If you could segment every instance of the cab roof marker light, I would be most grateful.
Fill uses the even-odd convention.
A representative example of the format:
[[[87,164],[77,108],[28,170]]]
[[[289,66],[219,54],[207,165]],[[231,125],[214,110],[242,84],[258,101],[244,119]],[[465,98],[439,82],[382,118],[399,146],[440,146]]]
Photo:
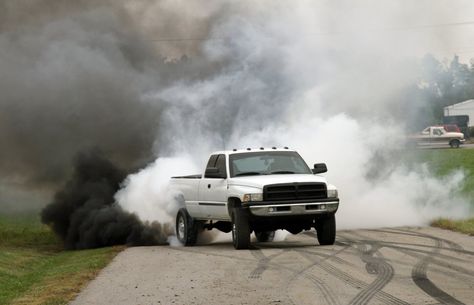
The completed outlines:
[[[247,148],[247,151],[250,151],[251,149],[252,148]]]
[[[234,148],[233,151],[237,151],[238,150]]]
[[[272,147],[272,149],[276,149],[276,147]]]
[[[264,150],[264,147],[260,147],[260,150]]]
[[[288,149],[287,145],[286,147],[285,145],[284,149]]]

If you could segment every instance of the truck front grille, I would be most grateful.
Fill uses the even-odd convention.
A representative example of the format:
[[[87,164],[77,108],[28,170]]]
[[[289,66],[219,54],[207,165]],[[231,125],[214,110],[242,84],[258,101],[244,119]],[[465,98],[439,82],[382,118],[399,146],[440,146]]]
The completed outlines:
[[[268,185],[264,186],[263,191],[263,201],[279,201],[294,200],[317,199],[322,199],[327,198],[327,188],[325,183],[293,183],[289,184],[276,184]]]

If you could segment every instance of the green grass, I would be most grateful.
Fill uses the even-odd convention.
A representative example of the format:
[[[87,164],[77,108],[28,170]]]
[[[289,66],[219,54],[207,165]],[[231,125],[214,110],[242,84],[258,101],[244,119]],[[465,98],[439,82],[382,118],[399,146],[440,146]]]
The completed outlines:
[[[462,193],[467,199],[474,200],[474,149],[454,149],[448,148],[446,149],[422,149],[416,150],[408,154],[406,158],[407,162],[426,163],[430,169],[436,176],[440,177],[448,175],[456,170],[461,170],[465,173],[464,182]]]
[[[431,171],[437,176],[440,177],[446,176],[456,170],[461,170],[465,173],[462,190],[460,195],[465,197],[465,199],[471,203],[472,209],[474,212],[474,149],[425,149],[423,150],[417,150],[407,155],[407,162],[426,163]],[[460,232],[471,235],[474,235],[474,218],[469,218],[462,220],[454,220],[441,218],[433,221],[431,224],[433,226]]]
[[[474,236],[474,218],[469,218],[471,219],[462,220],[440,219],[436,220],[431,223],[432,226],[450,230],[456,231],[467,234],[473,236]]]
[[[77,251],[63,251],[61,243],[48,227],[41,224],[37,216],[13,215],[0,215],[0,304],[67,304],[89,280],[93,279],[97,274],[122,248],[116,247]]]

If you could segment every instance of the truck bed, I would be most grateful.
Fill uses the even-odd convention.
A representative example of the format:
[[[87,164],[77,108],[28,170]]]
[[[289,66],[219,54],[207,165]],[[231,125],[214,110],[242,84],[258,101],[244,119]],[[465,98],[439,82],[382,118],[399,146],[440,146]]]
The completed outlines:
[[[171,179],[200,179],[202,178],[202,174],[195,174],[197,175],[193,175],[179,176],[171,177]]]

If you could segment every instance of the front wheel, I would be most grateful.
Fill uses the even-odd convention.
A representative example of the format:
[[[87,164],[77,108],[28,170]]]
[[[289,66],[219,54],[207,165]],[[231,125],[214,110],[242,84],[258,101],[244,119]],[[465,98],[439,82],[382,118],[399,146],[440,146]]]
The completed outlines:
[[[248,215],[244,209],[238,208],[234,208],[232,215],[232,234],[233,244],[235,249],[248,249],[250,246],[250,229]]]
[[[321,217],[317,219],[316,224],[317,238],[319,242],[320,245],[333,245],[335,241],[336,229],[335,215],[333,214],[329,214],[327,215],[321,216]]]
[[[176,232],[178,240],[185,246],[194,246],[197,240],[198,230],[198,224],[189,214],[185,208],[181,208],[178,212],[176,219]]]
[[[459,148],[460,145],[460,141],[456,139],[455,140],[451,140],[450,143],[449,143],[452,148]]]

